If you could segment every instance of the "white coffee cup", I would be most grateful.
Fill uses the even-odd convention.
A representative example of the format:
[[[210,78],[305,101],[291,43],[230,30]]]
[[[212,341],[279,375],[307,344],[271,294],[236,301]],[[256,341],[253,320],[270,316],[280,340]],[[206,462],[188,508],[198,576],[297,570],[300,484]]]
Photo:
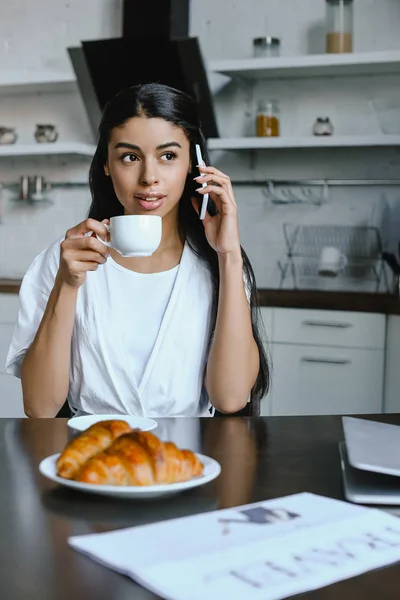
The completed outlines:
[[[159,247],[162,236],[162,217],[154,215],[123,215],[110,218],[110,225],[104,224],[110,235],[110,241],[105,241],[96,235],[98,240],[108,247],[115,248],[123,257],[140,257],[151,256],[155,250]]]
[[[346,267],[347,263],[347,257],[337,248],[328,246],[323,248],[321,252],[318,271],[320,275],[325,276],[336,276]]]

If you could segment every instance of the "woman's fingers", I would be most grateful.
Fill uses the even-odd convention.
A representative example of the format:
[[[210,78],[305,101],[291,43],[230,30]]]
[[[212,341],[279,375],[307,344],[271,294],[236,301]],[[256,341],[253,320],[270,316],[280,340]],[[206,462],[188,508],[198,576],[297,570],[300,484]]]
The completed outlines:
[[[77,225],[73,227],[66,232],[66,238],[73,238],[82,237],[89,232],[93,232],[97,234],[102,237],[106,237],[108,231],[103,223],[91,218],[88,218]],[[108,222],[106,219],[104,222]]]
[[[72,263],[73,262],[95,262],[99,264],[103,264],[108,260],[104,255],[97,252],[92,251],[88,250],[71,250],[64,252],[63,259]]]
[[[211,183],[216,184],[226,189],[232,202],[236,205],[236,203],[230,178],[226,175],[217,169],[213,167],[203,167],[208,170],[202,174],[194,179],[199,183]]]
[[[230,180],[229,176],[224,173],[216,168],[212,166],[200,166],[198,167],[201,172],[214,174],[230,181]]]
[[[93,261],[87,262],[89,261],[78,261],[75,266],[75,270],[78,272],[96,271],[98,269],[99,263]]]
[[[237,210],[236,203],[232,199],[226,189],[222,187],[217,185],[210,184],[205,187],[199,188],[195,191],[202,195],[209,193],[214,201],[216,205],[219,212],[228,213],[233,213]]]
[[[109,250],[107,246],[106,246],[96,238],[91,236],[85,236],[83,237],[71,237],[67,238],[62,242],[61,247],[63,251],[70,249],[74,251],[82,250],[87,251],[92,251],[104,256],[105,258],[109,254]]]

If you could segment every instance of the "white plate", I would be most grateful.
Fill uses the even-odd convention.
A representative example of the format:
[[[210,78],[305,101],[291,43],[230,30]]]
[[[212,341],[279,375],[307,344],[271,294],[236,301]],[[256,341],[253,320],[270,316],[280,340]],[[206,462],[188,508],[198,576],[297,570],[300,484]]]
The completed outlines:
[[[67,425],[71,430],[80,432],[85,430],[92,425],[100,421],[109,420],[122,420],[128,423],[132,428],[136,428],[146,432],[157,427],[157,422],[153,419],[128,415],[114,414],[103,414],[101,415],[85,415],[77,417],[73,417],[67,421]]]
[[[216,460],[201,454],[196,453],[196,455],[203,464],[204,468],[203,474],[188,481],[180,483],[146,486],[112,486],[82,483],[62,478],[57,475],[56,462],[60,455],[59,453],[50,456],[42,460],[39,466],[39,471],[47,478],[66,487],[85,492],[123,498],[134,498],[138,499],[147,498],[152,498],[174,494],[188,489],[204,485],[217,477],[221,471],[221,466]]]

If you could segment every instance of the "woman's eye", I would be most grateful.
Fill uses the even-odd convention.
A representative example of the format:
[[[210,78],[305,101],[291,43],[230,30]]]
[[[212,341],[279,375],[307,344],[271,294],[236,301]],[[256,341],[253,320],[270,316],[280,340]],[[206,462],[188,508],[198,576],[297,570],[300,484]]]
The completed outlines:
[[[127,163],[135,162],[137,160],[137,156],[133,154],[126,154],[121,157],[122,162]]]
[[[173,159],[177,158],[177,157],[176,153],[172,152],[168,152],[164,154],[163,153],[162,158],[164,158],[168,161],[175,160]]]

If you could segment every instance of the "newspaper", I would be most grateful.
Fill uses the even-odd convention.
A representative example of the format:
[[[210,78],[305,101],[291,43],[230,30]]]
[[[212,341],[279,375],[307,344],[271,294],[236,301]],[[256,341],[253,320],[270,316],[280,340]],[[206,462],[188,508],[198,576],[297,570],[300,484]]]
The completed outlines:
[[[220,600],[225,597],[234,600],[277,600],[322,587],[359,574],[400,561],[400,522],[398,518],[376,509],[370,509],[307,493],[302,493],[277,499],[111,532],[71,537],[68,541],[72,547],[108,567],[129,576],[153,592],[169,600]]]

